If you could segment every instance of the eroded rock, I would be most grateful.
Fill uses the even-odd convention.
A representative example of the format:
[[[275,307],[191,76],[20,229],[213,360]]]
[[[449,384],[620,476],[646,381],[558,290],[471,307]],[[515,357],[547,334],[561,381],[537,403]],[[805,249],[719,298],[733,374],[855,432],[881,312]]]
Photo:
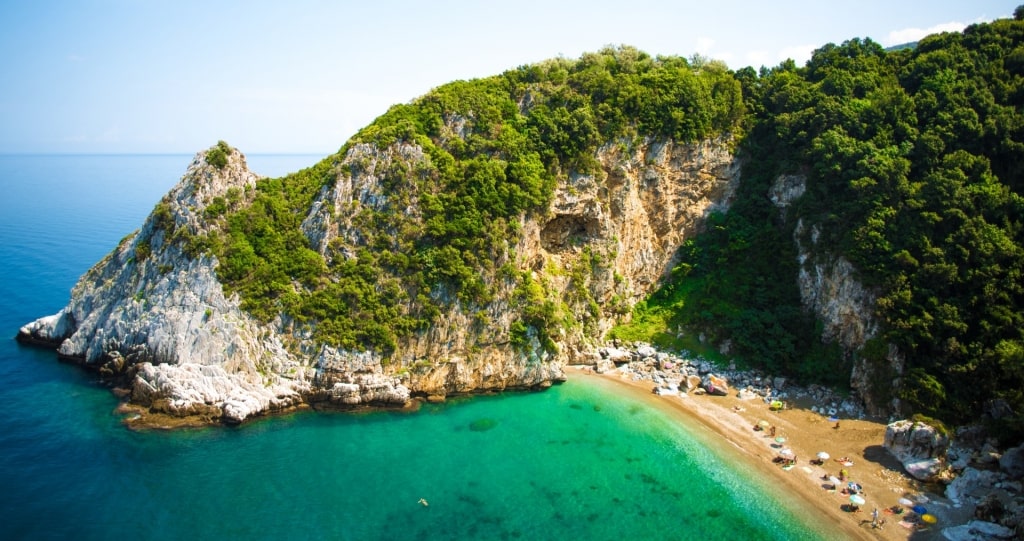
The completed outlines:
[[[904,420],[891,423],[887,426],[884,441],[884,447],[896,458],[901,462],[909,474],[920,480],[934,480],[945,467],[945,455],[950,443],[948,436],[935,427],[919,422]]]

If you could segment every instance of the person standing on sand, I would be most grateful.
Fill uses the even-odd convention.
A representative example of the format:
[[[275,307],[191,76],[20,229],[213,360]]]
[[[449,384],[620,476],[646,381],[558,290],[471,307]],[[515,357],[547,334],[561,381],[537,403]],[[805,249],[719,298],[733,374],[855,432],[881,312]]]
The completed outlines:
[[[873,509],[872,514],[872,520],[871,525],[873,529],[874,529],[878,528],[878,522],[879,516],[877,507]]]

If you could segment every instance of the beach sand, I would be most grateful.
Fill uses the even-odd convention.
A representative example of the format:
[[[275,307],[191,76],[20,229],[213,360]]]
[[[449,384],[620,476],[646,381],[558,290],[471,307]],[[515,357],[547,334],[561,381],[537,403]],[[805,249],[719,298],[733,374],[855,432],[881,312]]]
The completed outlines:
[[[920,483],[907,475],[899,462],[882,447],[886,425],[879,421],[842,419],[838,430],[828,419],[797,404],[782,411],[771,411],[763,400],[741,400],[733,393],[728,396],[694,395],[657,395],[652,392],[654,385],[649,381],[634,381],[616,371],[599,375],[586,367],[574,367],[569,372],[570,377],[600,377],[618,383],[623,391],[649,404],[669,407],[664,409],[691,426],[694,420],[734,447],[740,456],[748,458],[752,467],[803,502],[799,507],[818,514],[817,521],[834,526],[837,538],[874,540],[939,539],[941,523],[924,531],[916,531],[900,525],[900,517],[883,511],[897,505],[901,496],[915,500],[922,495],[935,499]],[[849,510],[849,495],[827,489],[831,483],[821,477],[828,475],[838,476],[842,465],[834,459],[848,457],[852,465],[845,467],[851,480],[861,485],[866,502],[857,513]],[[785,470],[775,462],[780,446],[792,449],[798,461],[794,468]],[[781,446],[765,431],[757,431],[753,429],[761,419],[776,427],[776,435],[787,439]],[[871,528],[871,513],[875,507],[886,521],[882,529]],[[820,450],[832,456],[821,465],[811,464]]]

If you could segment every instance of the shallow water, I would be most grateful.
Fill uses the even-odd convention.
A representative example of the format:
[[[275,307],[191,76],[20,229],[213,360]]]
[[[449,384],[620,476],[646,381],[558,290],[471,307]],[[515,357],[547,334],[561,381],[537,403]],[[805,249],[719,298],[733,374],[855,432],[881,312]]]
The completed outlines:
[[[672,421],[664,412],[623,396],[598,378],[577,378],[544,392],[482,397],[424,406],[416,413],[327,414],[310,412],[265,419],[236,428],[137,433],[126,430],[112,412],[117,400],[88,372],[57,362],[53,352],[18,345],[12,338],[0,341],[0,401],[6,408],[0,422],[0,529],[10,539],[107,539],[124,534],[139,539],[815,539],[824,538],[774,498],[773,491],[708,445],[702,434]],[[135,228],[186,169],[191,156],[0,156],[0,315],[0,332],[11,338],[21,324],[61,309],[76,278]],[[317,156],[248,156],[251,168],[273,176],[315,163]]]

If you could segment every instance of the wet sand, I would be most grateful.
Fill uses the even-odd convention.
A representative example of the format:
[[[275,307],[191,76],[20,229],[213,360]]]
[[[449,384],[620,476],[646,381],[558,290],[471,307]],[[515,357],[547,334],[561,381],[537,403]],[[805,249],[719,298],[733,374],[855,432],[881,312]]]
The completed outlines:
[[[570,377],[599,377],[614,382],[631,395],[652,405],[667,406],[666,411],[679,416],[678,420],[692,427],[694,421],[737,449],[739,457],[748,459],[751,466],[801,501],[799,508],[818,514],[817,521],[834,528],[838,538],[873,540],[939,539],[938,526],[919,532],[900,525],[900,516],[886,513],[884,509],[898,505],[897,500],[903,496],[913,500],[925,493],[923,486],[904,472],[902,466],[882,447],[886,425],[879,421],[842,419],[838,429],[824,416],[792,404],[785,410],[772,412],[762,399],[741,400],[732,393],[728,396],[694,395],[657,395],[652,392],[654,385],[648,381],[634,381],[616,371],[599,375],[586,368],[575,367],[569,370]],[[838,490],[829,490],[831,483],[821,477],[836,476],[845,467],[849,475],[847,480],[861,484],[866,502],[857,512],[850,512],[849,496]],[[781,448],[792,449],[798,464],[786,471],[775,461]],[[782,445],[764,431],[753,430],[762,419],[776,428],[776,435],[787,439]],[[876,507],[885,523],[881,529],[871,528],[871,512]],[[810,463],[821,450],[831,457],[820,465]],[[836,459],[846,456],[853,465],[843,466]]]

